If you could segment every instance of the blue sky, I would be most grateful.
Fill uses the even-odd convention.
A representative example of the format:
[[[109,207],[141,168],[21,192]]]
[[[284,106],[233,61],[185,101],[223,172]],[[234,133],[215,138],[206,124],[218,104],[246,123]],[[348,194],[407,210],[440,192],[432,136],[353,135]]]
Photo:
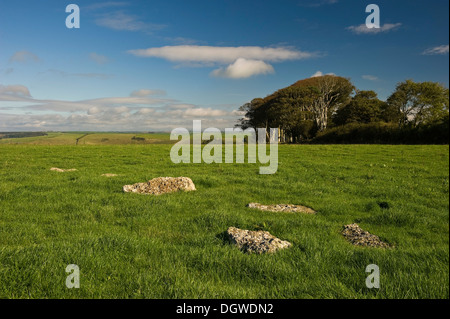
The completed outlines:
[[[386,99],[395,88],[396,83],[408,79],[439,82],[448,87],[449,69],[449,4],[448,0],[380,1],[341,0],[255,1],[157,1],[78,1],[66,2],[58,0],[30,1],[0,1],[0,131],[45,130],[138,130],[142,131],[169,130],[175,127],[191,127],[193,119],[202,119],[205,125],[221,128],[232,127],[238,117],[238,107],[256,97],[263,97],[298,80],[321,74],[331,73],[350,78],[358,89],[376,91],[381,99]],[[381,28],[375,31],[365,27],[366,5],[376,3],[381,10]],[[80,9],[80,29],[66,28],[66,5],[76,3]]]

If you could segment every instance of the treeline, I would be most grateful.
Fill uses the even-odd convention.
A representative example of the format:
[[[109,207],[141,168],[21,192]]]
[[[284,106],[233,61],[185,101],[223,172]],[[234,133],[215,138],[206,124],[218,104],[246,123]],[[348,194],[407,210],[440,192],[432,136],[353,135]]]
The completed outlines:
[[[3,139],[10,138],[18,138],[31,137],[44,136],[48,135],[47,133],[43,132],[0,132],[0,139],[5,138]]]
[[[327,75],[299,81],[264,98],[257,98],[239,108],[244,113],[244,117],[240,119],[237,125],[243,129],[263,127],[268,128],[279,128],[280,141],[287,143],[379,143],[402,144],[449,144],[449,90],[440,84],[433,82],[425,82],[419,83],[409,80],[399,83],[386,101],[379,100],[375,91],[361,91],[355,88],[349,79],[331,75]]]

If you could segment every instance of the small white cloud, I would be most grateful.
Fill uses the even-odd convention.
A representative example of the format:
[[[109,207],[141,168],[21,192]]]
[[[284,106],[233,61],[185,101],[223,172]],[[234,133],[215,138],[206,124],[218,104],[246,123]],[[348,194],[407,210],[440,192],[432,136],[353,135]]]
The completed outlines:
[[[103,64],[107,63],[109,59],[106,56],[98,54],[94,52],[93,52],[89,54],[89,58],[93,61],[99,64]]]
[[[337,74],[333,73],[329,73],[325,74],[321,71],[318,71],[314,73],[311,77],[311,78],[320,77],[326,75],[331,75],[335,76]]]
[[[31,62],[39,62],[40,60],[40,58],[38,56],[31,52],[27,51],[23,50],[25,51],[18,51],[13,54],[14,55],[10,57],[9,62],[18,62],[22,63]]]
[[[375,34],[392,31],[399,28],[402,24],[400,23],[390,24],[388,23],[383,25],[379,28],[368,28],[365,23],[357,26],[350,26],[345,29],[349,30],[356,34]]]
[[[246,78],[257,75],[264,74],[274,73],[273,67],[263,61],[257,60],[249,60],[242,58],[238,58],[236,61],[225,68],[220,68],[213,71],[211,75],[218,77],[222,77],[235,79],[242,78]]]
[[[429,48],[422,53],[424,55],[444,55],[449,54],[449,45],[442,45],[440,46]]]
[[[366,80],[373,81],[377,81],[378,79],[378,77],[371,75],[363,75],[362,78]]]

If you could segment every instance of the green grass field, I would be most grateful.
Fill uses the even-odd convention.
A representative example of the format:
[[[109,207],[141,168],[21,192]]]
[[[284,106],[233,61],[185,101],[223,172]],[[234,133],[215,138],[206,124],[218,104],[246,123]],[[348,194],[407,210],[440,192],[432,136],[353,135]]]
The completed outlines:
[[[80,134],[53,133],[57,136],[38,137],[31,141],[0,141],[0,283],[0,298],[449,298],[449,146],[335,145],[331,146],[279,145],[279,171],[274,175],[258,175],[259,164],[173,164],[169,156],[171,145],[167,144],[168,136],[152,137],[161,143],[122,145],[97,145],[104,143],[116,143],[125,135],[86,136],[86,143],[71,144]],[[293,244],[291,248],[269,255],[246,255],[224,240],[224,232],[231,226],[253,230],[263,229]],[[122,192],[122,185],[145,181],[158,176],[186,176],[192,178],[198,189],[194,192],[149,196]],[[355,222],[395,247],[391,249],[364,248],[351,245],[340,234],[343,225]],[[244,207],[248,202],[302,204],[319,211],[316,215],[262,212]],[[81,289],[68,289],[65,284],[67,264],[76,264],[80,267]],[[367,289],[365,267],[376,263],[380,268],[381,289]],[[50,171],[50,167],[77,168],[76,172],[61,173]],[[69,145],[46,145],[51,138],[70,141]],[[389,209],[380,208],[378,202],[388,202]],[[104,173],[120,174],[112,178],[103,177]]]
[[[78,140],[78,145],[121,145],[136,144],[140,145],[145,144],[169,144],[177,142],[175,141],[170,141],[170,135],[162,133],[105,133],[83,132],[50,132],[47,136],[43,136],[20,138],[8,138],[0,139],[0,144],[36,145],[77,145],[77,138]],[[143,138],[145,140],[134,140],[133,137]]]

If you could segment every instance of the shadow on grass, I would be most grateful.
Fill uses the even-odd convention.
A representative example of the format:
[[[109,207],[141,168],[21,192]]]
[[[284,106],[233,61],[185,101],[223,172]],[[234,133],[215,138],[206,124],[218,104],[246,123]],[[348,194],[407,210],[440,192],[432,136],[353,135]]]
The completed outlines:
[[[215,236],[215,238],[219,240],[222,244],[223,246],[230,245],[232,244],[230,239],[227,233],[227,231],[223,231]]]

